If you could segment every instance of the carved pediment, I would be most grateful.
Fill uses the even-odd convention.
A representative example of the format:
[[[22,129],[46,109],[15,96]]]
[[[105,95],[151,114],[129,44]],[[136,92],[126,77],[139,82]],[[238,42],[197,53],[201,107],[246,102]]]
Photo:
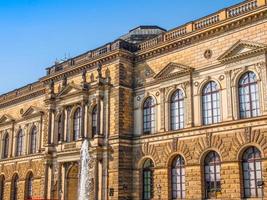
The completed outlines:
[[[225,62],[236,59],[241,58],[244,56],[246,56],[257,53],[263,51],[264,51],[267,49],[267,45],[259,43],[244,41],[240,40],[235,44],[217,59],[220,60],[218,61]]]
[[[74,94],[78,93],[82,91],[82,87],[73,83],[68,84],[65,88],[64,87],[62,91],[58,93],[57,97],[60,97]]]
[[[9,115],[7,114],[3,114],[5,115],[1,116],[0,120],[0,124],[8,123],[14,121],[15,119]]]
[[[155,76],[153,77],[156,79],[163,79],[178,76],[191,73],[193,70],[194,69],[188,66],[176,63],[171,62],[166,66]]]
[[[22,115],[22,117],[27,117],[35,115],[44,113],[44,111],[40,108],[34,106],[30,106]]]

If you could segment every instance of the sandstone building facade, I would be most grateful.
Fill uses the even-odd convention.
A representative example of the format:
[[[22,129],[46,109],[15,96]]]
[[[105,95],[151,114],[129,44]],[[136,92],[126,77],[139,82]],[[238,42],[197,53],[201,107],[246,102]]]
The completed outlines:
[[[221,199],[267,199],[267,67],[266,63],[267,43],[267,8],[265,0],[246,0],[241,3],[168,31],[156,26],[140,26],[115,41],[101,47],[47,68],[47,74],[37,82],[0,96],[0,200],[45,199],[76,200],[78,195],[80,163],[80,149],[83,141],[88,138],[90,145],[90,194],[93,200],[134,200]]]

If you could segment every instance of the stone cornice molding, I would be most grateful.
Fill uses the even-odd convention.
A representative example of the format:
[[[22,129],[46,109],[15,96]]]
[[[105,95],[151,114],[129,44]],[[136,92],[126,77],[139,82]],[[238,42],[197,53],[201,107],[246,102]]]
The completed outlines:
[[[194,69],[188,66],[177,63],[170,62],[167,66],[166,66],[157,74],[154,77],[155,80],[163,80],[178,77],[182,76],[186,74],[190,74]]]
[[[1,116],[0,119],[0,126],[1,126],[13,123],[15,122],[15,118],[14,118],[11,116],[7,114],[5,114]]]
[[[42,89],[37,91],[31,92],[33,93],[26,94],[22,96],[11,97],[6,99],[6,101],[0,103],[0,109],[16,104],[21,102],[24,101],[37,97],[41,96],[45,94],[46,90],[45,88]]]
[[[44,110],[35,106],[30,106],[21,116],[22,118],[27,119],[32,118],[43,115],[45,112]]]
[[[127,50],[119,49],[120,50],[116,50],[112,51],[109,53],[99,57],[93,60],[89,60],[84,63],[83,63],[72,68],[69,68],[63,71],[59,71],[58,73],[52,74],[52,75],[41,78],[40,81],[46,84],[48,84],[51,80],[58,81],[62,79],[65,76],[69,77],[80,73],[84,70],[88,70],[97,69],[99,63],[102,63],[103,67],[114,61],[119,58],[133,59],[133,54]]]
[[[199,42],[218,35],[244,26],[254,22],[258,21],[267,17],[267,9],[264,5],[264,7],[260,8],[252,13],[248,13],[239,17],[235,18],[231,18],[227,20],[217,23],[208,27],[204,29],[193,31],[189,34],[186,34],[174,40],[159,43],[159,44],[143,50],[141,50],[135,53],[136,57],[135,58],[135,62],[140,62],[144,60],[176,50],[181,49],[185,47]]]
[[[247,41],[243,41],[239,40],[238,42],[234,44],[234,45],[218,58],[219,61],[223,63],[225,63],[234,62],[244,58],[247,58],[253,55],[255,55],[259,53],[265,53],[267,49],[267,45],[264,44]]]

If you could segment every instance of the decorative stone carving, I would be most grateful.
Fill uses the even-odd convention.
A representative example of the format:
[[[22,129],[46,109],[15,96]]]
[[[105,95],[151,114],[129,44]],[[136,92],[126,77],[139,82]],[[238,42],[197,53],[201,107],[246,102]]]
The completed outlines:
[[[211,58],[213,54],[212,50],[208,49],[204,52],[204,56],[206,59],[210,59]]]

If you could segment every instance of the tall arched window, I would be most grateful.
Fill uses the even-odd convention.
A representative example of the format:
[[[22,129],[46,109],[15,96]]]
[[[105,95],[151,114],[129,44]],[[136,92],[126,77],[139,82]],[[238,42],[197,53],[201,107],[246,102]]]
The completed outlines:
[[[242,119],[244,118],[255,117],[259,116],[260,112],[258,87],[256,74],[252,72],[247,72],[240,78],[239,83],[239,106],[240,118]]]
[[[6,131],[6,134],[3,141],[3,145],[2,147],[3,149],[2,148],[3,152],[3,158],[8,158],[9,148],[9,135]]]
[[[180,199],[185,199],[185,192],[186,194],[185,185],[185,163],[183,157],[179,155],[174,159],[172,163],[171,174],[172,192],[172,198],[173,200]]]
[[[144,134],[148,134],[156,132],[155,131],[155,103],[152,97],[148,97],[144,103],[143,110],[143,128]]]
[[[204,87],[202,93],[202,105],[203,123],[205,125],[212,124],[220,122],[221,119],[220,114],[220,104],[219,89],[216,82],[212,81],[209,81]]]
[[[4,200],[4,193],[5,183],[5,179],[4,175],[1,175],[0,180],[0,200]]]
[[[33,195],[33,175],[31,172],[28,176],[28,177],[26,181],[26,185],[25,192],[26,190],[26,195],[25,195],[27,200],[28,200],[32,199]]]
[[[76,141],[79,139],[81,132],[81,108],[77,108],[74,114],[73,123],[73,140]]]
[[[176,93],[175,91],[171,97],[170,113],[171,115],[171,128],[172,130],[176,130],[184,128],[184,96],[182,91],[181,90],[177,90]]]
[[[94,107],[92,111],[92,136],[94,137],[97,133],[97,105],[95,106]]]
[[[242,159],[243,180],[244,193],[244,197],[247,198],[258,198],[263,196],[262,188],[263,179],[262,176],[261,154],[258,149],[254,147],[249,147],[244,153]]]
[[[205,158],[204,163],[204,170],[205,188],[205,192],[206,198],[210,198],[213,197],[215,191],[216,192],[217,192],[221,190],[220,173],[221,166],[220,163],[220,159],[219,154],[214,151],[210,151]]]
[[[13,177],[12,181],[11,190],[11,200],[17,200],[18,198],[18,188],[19,178],[17,174]]]
[[[32,154],[37,152],[37,130],[36,126],[33,126],[33,127],[30,134],[30,153]]]
[[[57,135],[57,139],[58,143],[60,141],[62,141],[63,137],[63,132],[64,134],[63,130],[64,132],[64,119],[63,114],[61,114],[58,119],[58,128]]]
[[[16,156],[21,156],[23,151],[23,134],[22,129],[20,129],[17,135],[16,148]]]
[[[144,164],[143,167],[143,200],[149,200],[153,198],[153,171],[154,165],[152,160],[151,159],[147,159]]]

